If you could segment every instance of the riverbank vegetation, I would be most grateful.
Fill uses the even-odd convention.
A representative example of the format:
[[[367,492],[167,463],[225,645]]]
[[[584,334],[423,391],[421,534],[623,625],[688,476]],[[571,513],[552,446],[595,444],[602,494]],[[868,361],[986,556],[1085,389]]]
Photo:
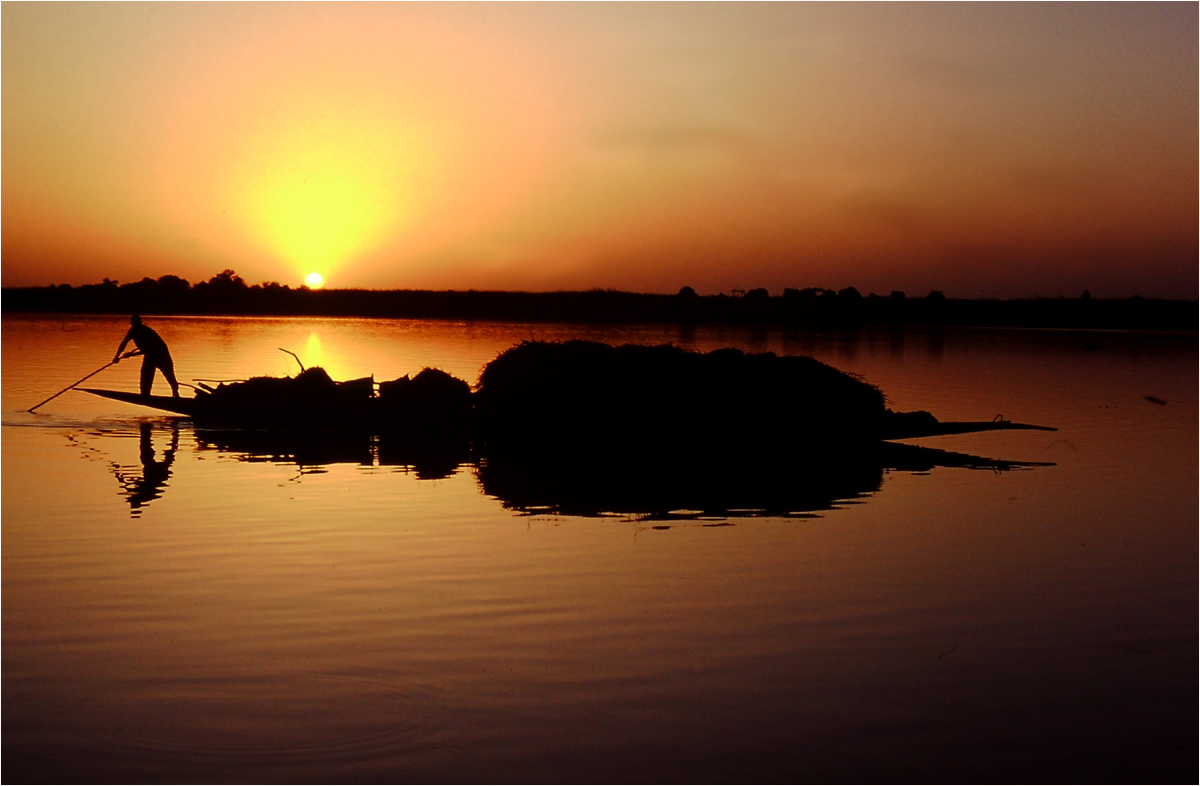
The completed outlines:
[[[275,282],[251,285],[228,269],[206,281],[194,283],[173,275],[123,284],[110,280],[83,286],[60,285],[3,289],[3,313],[36,313],[197,315],[327,316],[532,322],[631,324],[752,324],[808,326],[869,325],[908,325],[1196,331],[1199,313],[1197,300],[1164,300],[1141,298],[1093,298],[1086,292],[1074,298],[998,299],[951,299],[936,291],[916,297],[900,292],[861,294],[857,289],[789,288],[774,294],[763,288],[701,296],[687,285],[673,295],[602,290],[555,292],[384,290],[291,288]]]

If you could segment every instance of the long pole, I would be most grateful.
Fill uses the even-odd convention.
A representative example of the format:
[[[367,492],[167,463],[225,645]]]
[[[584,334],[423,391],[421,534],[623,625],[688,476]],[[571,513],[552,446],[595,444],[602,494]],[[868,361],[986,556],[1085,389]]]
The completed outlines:
[[[32,413],[37,409],[55,398],[72,389],[88,379],[115,364],[121,359],[137,356],[141,354],[141,351],[134,350],[123,354],[120,359],[115,359],[89,374],[79,380],[36,405],[26,410]]]

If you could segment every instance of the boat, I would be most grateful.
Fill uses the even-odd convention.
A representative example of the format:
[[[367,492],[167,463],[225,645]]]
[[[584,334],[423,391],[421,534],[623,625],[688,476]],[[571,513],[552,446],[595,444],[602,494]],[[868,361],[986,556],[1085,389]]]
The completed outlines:
[[[268,429],[346,429],[407,434],[430,440],[467,433],[477,443],[507,450],[540,450],[567,445],[586,450],[631,449],[668,450],[789,451],[840,446],[851,448],[882,441],[1012,429],[1056,430],[997,418],[989,421],[940,421],[928,411],[893,412],[877,387],[809,357],[721,349],[702,354],[673,346],[610,345],[585,341],[526,341],[505,351],[484,367],[474,392],[466,382],[434,368],[376,385],[371,377],[335,383],[321,367],[310,367],[294,377],[260,377],[198,389],[193,397],[169,397],[83,387],[87,393],[191,418],[199,426]]]
[[[196,388],[196,395],[172,397],[81,387],[83,392],[191,418],[198,425],[207,427],[268,429],[421,430],[428,425],[444,430],[452,427],[466,429],[470,413],[471,391],[467,383],[437,369],[425,369],[414,378],[405,377],[380,384],[376,393],[373,377],[335,382],[322,367],[310,367],[294,377],[256,377],[243,381]]]
[[[135,393],[126,391],[88,388],[75,388],[81,391],[105,398],[137,405],[178,415],[193,417],[197,410],[197,398],[180,396],[175,397]]]

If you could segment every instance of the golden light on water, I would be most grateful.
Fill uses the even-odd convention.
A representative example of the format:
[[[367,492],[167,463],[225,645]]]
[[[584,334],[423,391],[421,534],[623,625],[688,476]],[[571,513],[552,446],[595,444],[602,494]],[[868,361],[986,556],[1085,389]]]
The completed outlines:
[[[322,275],[316,272],[313,272],[306,275],[305,282],[308,287],[314,289],[318,289],[322,287],[324,283],[324,279]]]
[[[321,341],[317,333],[313,332],[309,334],[304,350],[305,366],[325,366],[325,359]]]

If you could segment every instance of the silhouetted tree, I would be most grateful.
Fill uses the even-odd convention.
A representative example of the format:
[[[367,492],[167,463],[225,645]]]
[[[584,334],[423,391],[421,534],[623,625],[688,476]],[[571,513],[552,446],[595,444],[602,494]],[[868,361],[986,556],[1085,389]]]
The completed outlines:
[[[190,288],[190,284],[186,279],[173,275],[163,275],[157,281],[158,287],[163,293],[180,294],[187,292]]]
[[[220,289],[232,288],[237,289],[242,289],[247,288],[244,280],[240,277],[231,269],[225,269],[207,282],[211,286]]]
[[[250,294],[250,289],[242,279],[232,270],[226,269],[206,282],[198,282],[192,289],[201,308],[213,309],[217,313],[243,313],[248,306],[247,298]]]
[[[148,294],[153,293],[157,285],[156,281],[149,277],[145,277],[139,281],[124,284],[119,287],[122,292],[129,294]]]

